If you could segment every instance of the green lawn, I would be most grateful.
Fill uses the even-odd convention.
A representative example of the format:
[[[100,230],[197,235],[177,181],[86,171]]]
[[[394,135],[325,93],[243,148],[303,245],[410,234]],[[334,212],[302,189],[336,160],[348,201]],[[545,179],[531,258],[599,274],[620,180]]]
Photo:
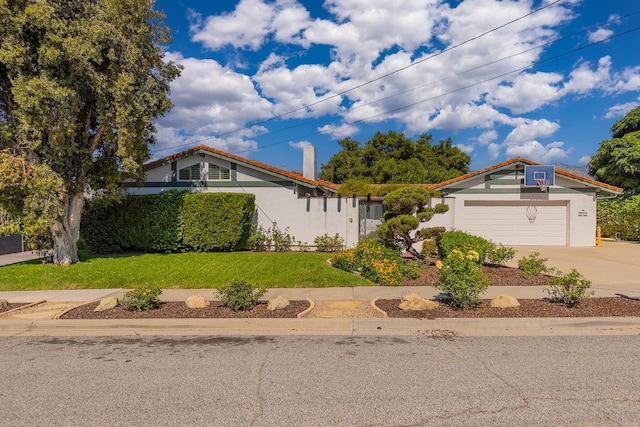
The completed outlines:
[[[326,262],[332,255],[324,253],[304,253],[292,252],[278,253],[233,252],[225,253],[143,254],[131,254],[103,257],[91,257],[80,253],[81,263],[64,267],[41,264],[38,260],[0,267],[0,291],[52,289],[133,288],[141,286],[156,286],[162,288],[218,288],[235,280],[241,280],[256,285],[263,285],[270,288],[293,287],[372,286],[371,282],[354,275],[329,266]]]

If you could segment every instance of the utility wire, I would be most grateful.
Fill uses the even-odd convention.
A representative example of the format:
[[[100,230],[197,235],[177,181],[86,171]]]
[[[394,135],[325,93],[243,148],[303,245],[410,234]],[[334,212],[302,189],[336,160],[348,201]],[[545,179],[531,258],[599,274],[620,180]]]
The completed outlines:
[[[548,4],[519,17],[471,38],[414,62],[406,66],[397,69],[343,91],[321,99],[313,103],[304,105],[295,109],[272,117],[264,120],[213,136],[203,138],[197,141],[182,146],[197,144],[204,141],[229,135],[244,130],[250,129],[251,127],[267,123],[274,120],[285,117],[290,115],[351,92],[417,65],[431,59],[453,50],[487,35],[550,7],[565,0],[556,0]],[[175,146],[171,148],[176,148],[180,146]],[[156,151],[166,151],[166,149]]]

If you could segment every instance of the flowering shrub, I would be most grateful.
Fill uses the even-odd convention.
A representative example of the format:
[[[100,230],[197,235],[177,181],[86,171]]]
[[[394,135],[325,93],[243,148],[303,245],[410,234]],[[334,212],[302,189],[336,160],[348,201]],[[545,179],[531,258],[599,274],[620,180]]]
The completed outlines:
[[[127,292],[124,296],[122,301],[124,306],[131,311],[150,310],[160,308],[161,302],[159,296],[162,292],[161,288],[153,287],[144,287],[140,288],[137,288]]]
[[[437,261],[436,266],[440,271],[439,281],[434,284],[434,288],[444,292],[451,298],[450,305],[455,308],[461,309],[472,308],[479,304],[480,300],[479,295],[485,291],[489,285],[489,281],[486,275],[482,272],[479,263],[479,255],[477,251],[471,250],[465,254],[458,249],[454,249],[443,261]]]
[[[337,232],[333,237],[326,234],[319,236],[314,239],[314,243],[317,251],[322,252],[336,252],[340,250],[344,245],[344,240]]]
[[[586,280],[577,270],[572,269],[570,273],[563,275],[559,271],[559,275],[550,279],[551,284],[545,290],[549,295],[552,302],[562,303],[570,307],[574,307],[584,300],[592,296],[595,292],[587,290],[591,287],[591,282]]]
[[[475,251],[478,255],[477,264],[483,264],[485,260],[487,250],[493,246],[493,244],[484,238],[460,231],[450,231],[444,233],[440,236],[436,237],[436,243],[439,257],[444,260],[451,254],[453,250],[457,250],[468,253],[468,251]]]
[[[332,262],[333,266],[346,271],[353,271],[358,270],[362,276],[375,283],[388,286],[398,286],[402,280],[404,267],[402,259],[397,249],[389,247],[382,242],[377,240],[364,240],[354,249],[339,252],[333,257]]]
[[[271,228],[265,230],[261,225],[254,226],[252,231],[248,239],[249,247],[255,251],[270,251],[272,246],[276,252],[286,252],[291,250],[291,245],[296,241],[294,237],[289,234],[289,226],[284,231],[279,229],[276,222],[274,222]]]

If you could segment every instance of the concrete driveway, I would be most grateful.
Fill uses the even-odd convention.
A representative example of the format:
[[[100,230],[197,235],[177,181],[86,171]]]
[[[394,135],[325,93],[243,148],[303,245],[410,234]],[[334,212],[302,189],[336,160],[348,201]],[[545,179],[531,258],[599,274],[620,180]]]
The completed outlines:
[[[606,288],[615,289],[622,293],[628,292],[634,294],[640,293],[640,242],[603,241],[601,247],[567,247],[517,246],[513,248],[517,251],[516,257],[508,264],[517,268],[517,260],[535,251],[539,252],[543,258],[548,258],[546,265],[550,267],[555,267],[567,274],[573,267],[594,284]]]

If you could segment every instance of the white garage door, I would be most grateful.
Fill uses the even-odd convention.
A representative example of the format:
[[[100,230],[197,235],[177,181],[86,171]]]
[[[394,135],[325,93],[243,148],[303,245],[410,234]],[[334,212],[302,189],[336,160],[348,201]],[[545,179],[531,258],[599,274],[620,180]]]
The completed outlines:
[[[523,202],[519,203],[509,202],[484,202],[466,201],[465,206],[465,231],[491,240],[495,243],[512,246],[519,245],[531,245],[562,246],[567,245],[567,206],[565,202]]]

